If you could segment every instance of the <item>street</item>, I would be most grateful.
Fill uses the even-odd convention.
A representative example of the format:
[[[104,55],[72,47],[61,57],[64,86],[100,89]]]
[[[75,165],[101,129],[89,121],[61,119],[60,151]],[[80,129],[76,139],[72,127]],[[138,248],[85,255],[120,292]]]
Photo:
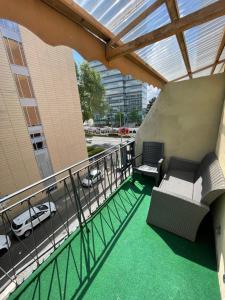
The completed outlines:
[[[120,137],[116,137],[98,136],[94,136],[90,138],[86,138],[86,142],[87,140],[91,141],[91,143],[87,143],[87,146],[95,145],[96,146],[101,146],[107,149],[108,148],[121,143],[121,139]],[[129,141],[127,140],[131,140],[131,138],[122,137],[122,142]]]

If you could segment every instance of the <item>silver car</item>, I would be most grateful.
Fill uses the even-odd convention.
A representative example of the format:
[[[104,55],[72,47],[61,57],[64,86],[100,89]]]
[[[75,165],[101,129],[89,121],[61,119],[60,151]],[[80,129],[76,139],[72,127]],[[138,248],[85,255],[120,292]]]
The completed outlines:
[[[96,183],[103,178],[103,176],[100,170],[94,169],[95,170],[91,170],[89,175],[85,178],[82,181],[82,185],[85,187],[91,187],[92,185]]]

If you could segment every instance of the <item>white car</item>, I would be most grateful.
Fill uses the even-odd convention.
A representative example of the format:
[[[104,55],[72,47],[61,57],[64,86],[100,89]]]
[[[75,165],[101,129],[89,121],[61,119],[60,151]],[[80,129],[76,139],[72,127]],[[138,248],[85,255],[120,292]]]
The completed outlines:
[[[7,252],[10,246],[11,246],[11,242],[9,236],[7,235],[0,235],[0,256]]]
[[[85,178],[82,181],[82,185],[85,187],[90,187],[97,182],[103,178],[103,176],[100,170],[94,169],[95,170],[91,170],[89,175]]]
[[[32,229],[43,221],[50,216],[52,216],[55,214],[56,210],[55,204],[52,202],[48,202],[32,207],[13,219],[11,226],[12,231],[13,231],[16,236],[22,236],[27,237],[32,233]]]

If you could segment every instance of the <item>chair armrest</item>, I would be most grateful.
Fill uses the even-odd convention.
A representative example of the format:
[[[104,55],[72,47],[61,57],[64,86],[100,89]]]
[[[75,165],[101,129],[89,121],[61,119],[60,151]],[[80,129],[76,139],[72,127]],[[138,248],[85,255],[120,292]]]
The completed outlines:
[[[169,161],[168,167],[168,171],[170,169],[172,169],[184,171],[192,172],[196,172],[199,166],[199,163],[197,162],[185,159],[176,157],[171,157]]]
[[[158,162],[158,164],[162,164],[164,162],[164,158],[161,158]]]
[[[158,162],[157,169],[159,172],[161,168],[164,161],[164,158],[161,158]]]

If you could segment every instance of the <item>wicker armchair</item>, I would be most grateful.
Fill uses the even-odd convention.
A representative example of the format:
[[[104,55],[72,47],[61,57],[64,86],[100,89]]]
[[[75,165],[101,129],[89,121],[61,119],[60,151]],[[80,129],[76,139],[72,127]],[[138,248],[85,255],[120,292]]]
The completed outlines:
[[[152,177],[154,178],[157,186],[158,186],[161,176],[162,165],[164,160],[164,145],[163,143],[155,142],[143,142],[143,149],[142,154],[138,155],[133,158],[133,171],[137,173]],[[140,156],[141,158],[141,164],[139,165],[137,164],[137,160]],[[135,181],[135,177],[133,177],[134,179]]]

